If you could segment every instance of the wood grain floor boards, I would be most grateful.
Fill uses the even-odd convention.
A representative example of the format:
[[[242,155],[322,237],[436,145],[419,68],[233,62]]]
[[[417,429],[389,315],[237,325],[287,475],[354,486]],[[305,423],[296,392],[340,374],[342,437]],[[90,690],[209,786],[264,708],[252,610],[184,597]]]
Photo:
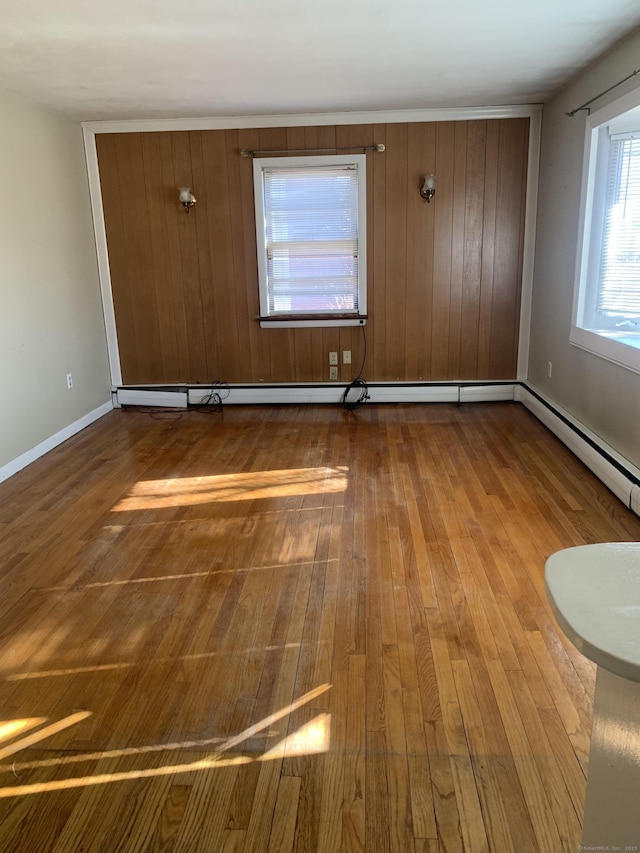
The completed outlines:
[[[520,405],[501,405],[366,406],[353,415],[333,406],[225,408],[222,414],[185,413],[154,417],[144,411],[116,410],[0,486],[0,850],[9,853],[467,853],[569,853],[577,848],[585,793],[595,670],[560,634],[545,600],[543,562],[555,550],[589,542],[638,540],[640,523]]]

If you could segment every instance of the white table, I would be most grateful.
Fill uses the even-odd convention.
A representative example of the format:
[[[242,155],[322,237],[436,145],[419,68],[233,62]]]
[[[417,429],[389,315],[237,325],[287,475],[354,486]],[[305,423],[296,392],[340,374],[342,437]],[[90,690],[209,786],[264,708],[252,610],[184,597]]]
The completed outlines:
[[[556,619],[569,640],[587,657],[597,664],[592,733],[582,839],[583,848],[631,851],[640,851],[640,543],[607,543],[570,548],[553,555],[547,560],[545,574],[547,594]]]

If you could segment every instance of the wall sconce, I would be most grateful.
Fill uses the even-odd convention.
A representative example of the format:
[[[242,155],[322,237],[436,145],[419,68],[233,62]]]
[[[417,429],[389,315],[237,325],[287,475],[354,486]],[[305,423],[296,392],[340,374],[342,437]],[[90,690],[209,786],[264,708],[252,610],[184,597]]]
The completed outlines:
[[[432,174],[430,175],[424,176],[423,184],[420,189],[420,194],[423,199],[429,203],[435,194],[435,188],[436,184],[434,175]]]
[[[194,206],[197,200],[191,191],[191,187],[181,187],[179,190],[179,200],[184,207],[187,214],[190,212],[190,208]]]

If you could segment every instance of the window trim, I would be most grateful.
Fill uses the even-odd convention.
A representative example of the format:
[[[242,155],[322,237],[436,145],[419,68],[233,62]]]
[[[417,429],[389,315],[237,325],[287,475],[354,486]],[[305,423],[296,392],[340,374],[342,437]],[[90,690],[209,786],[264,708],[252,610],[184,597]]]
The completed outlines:
[[[593,330],[584,327],[586,303],[589,298],[593,298],[590,283],[590,267],[599,262],[602,247],[596,244],[598,237],[594,235],[594,219],[603,217],[604,199],[599,179],[601,175],[599,159],[603,158],[604,136],[608,134],[608,125],[624,114],[640,106],[640,86],[588,116],[586,121],[581,194],[571,327],[569,339],[571,344],[614,363],[640,373],[640,349]]]
[[[260,307],[259,321],[262,328],[338,327],[364,325],[367,318],[367,293],[366,158],[366,154],[338,154],[334,155],[312,155],[254,158],[253,164],[258,280]],[[273,167],[328,166],[353,165],[357,166],[358,202],[358,311],[344,313],[320,312],[303,316],[294,312],[270,313],[267,286],[267,259],[265,235],[265,215],[263,169]]]

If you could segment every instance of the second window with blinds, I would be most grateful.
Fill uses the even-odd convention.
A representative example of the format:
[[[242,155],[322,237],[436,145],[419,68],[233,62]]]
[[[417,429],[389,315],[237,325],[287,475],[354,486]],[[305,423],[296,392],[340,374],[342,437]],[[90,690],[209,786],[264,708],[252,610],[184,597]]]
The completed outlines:
[[[262,158],[253,160],[261,326],[272,327],[360,325],[366,317],[366,155],[345,155]]]
[[[583,229],[579,247],[573,321],[570,339],[572,343],[608,359],[640,372],[640,106],[629,106],[640,102],[640,92],[635,91],[588,117],[583,204]]]

